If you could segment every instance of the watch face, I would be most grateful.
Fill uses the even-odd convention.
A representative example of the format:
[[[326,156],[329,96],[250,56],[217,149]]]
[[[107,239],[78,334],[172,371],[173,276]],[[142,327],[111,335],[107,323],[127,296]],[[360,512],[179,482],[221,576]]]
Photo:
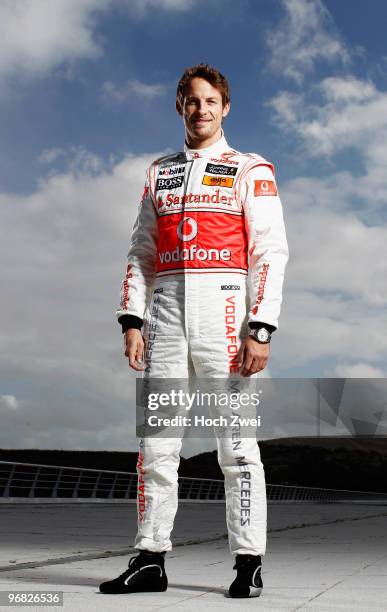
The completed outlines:
[[[270,336],[269,332],[264,328],[262,328],[258,330],[256,336],[257,334],[257,339],[261,342],[267,342]]]

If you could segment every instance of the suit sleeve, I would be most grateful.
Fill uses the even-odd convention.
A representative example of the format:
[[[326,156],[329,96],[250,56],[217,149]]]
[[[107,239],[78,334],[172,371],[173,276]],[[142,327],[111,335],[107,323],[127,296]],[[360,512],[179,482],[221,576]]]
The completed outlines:
[[[248,239],[249,263],[249,286],[250,308],[248,318],[249,323],[261,322],[277,328],[282,299],[282,290],[285,270],[289,255],[283,216],[282,205],[275,181],[273,165],[268,163],[255,165],[247,174],[245,181],[245,193],[244,206],[246,230]]]
[[[154,281],[156,270],[157,247],[158,233],[157,215],[151,193],[149,182],[149,172],[147,175],[144,190],[133,229],[129,251],[127,257],[127,270],[121,285],[120,302],[116,315],[124,330],[129,327],[141,327],[145,311]]]

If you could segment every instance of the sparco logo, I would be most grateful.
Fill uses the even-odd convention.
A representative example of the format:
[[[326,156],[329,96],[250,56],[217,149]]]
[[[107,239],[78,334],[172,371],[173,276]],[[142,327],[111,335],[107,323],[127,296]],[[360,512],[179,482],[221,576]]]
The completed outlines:
[[[252,310],[252,314],[256,315],[258,311],[258,307],[264,298],[264,291],[268,273],[269,269],[269,264],[264,262],[262,269],[258,274],[259,278],[259,282],[256,303]]]
[[[240,286],[236,285],[222,285],[221,288],[221,290],[240,290]]]
[[[208,163],[206,167],[206,172],[217,175],[224,175],[235,176],[237,172],[237,168],[218,164],[219,165]]]
[[[158,179],[156,185],[156,190],[160,190],[171,189],[179,187],[181,187],[183,183],[183,176],[179,176],[175,177]]]

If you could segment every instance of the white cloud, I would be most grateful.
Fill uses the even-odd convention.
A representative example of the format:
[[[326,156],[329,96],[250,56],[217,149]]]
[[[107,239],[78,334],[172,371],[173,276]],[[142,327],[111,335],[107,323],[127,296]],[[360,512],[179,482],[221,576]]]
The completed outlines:
[[[331,172],[325,176],[299,176],[287,182],[282,189],[285,209],[289,209],[287,225],[290,236],[291,256],[287,280],[291,288],[286,300],[281,325],[286,327],[281,348],[284,359],[292,359],[294,364],[306,364],[305,353],[311,361],[329,359],[333,362],[325,375],[356,376],[383,375],[383,364],[386,358],[387,321],[385,316],[387,288],[387,218],[386,214],[387,194],[387,92],[378,89],[374,82],[348,74],[344,76],[331,76],[316,83],[313,79],[297,91],[281,91],[267,103],[274,112],[274,120],[279,129],[291,136],[295,155],[304,160],[327,159],[331,164]],[[335,164],[335,155],[344,151],[356,154],[356,168],[345,170]],[[311,3],[287,2],[287,7],[310,8]],[[308,37],[304,43],[300,36],[298,40],[305,52],[309,51]],[[324,35],[324,19],[318,19],[315,24]],[[304,66],[307,73],[313,69],[313,62]],[[302,329],[303,340],[298,339],[297,329]],[[295,73],[295,79],[300,84],[303,78]],[[362,329],[367,329],[367,339],[360,333]],[[316,175],[322,171],[316,163]],[[338,36],[332,28],[332,37]]]
[[[61,65],[58,69],[53,71],[53,76],[64,81],[69,81],[67,82],[76,81],[85,83],[85,79],[78,73],[74,64]]]
[[[5,0],[0,5],[0,34],[2,42],[2,49],[0,57],[0,77],[24,76],[30,78],[44,75],[63,62],[81,58],[95,58],[103,51],[93,32],[97,13],[107,9],[110,4],[110,0],[45,0]]]
[[[63,148],[55,147],[54,148],[48,149],[44,149],[41,153],[38,158],[38,161],[43,164],[47,164],[47,165],[51,164],[55,161],[60,157],[61,157],[65,154],[65,150]]]
[[[105,12],[119,9],[124,10],[127,15],[143,19],[150,11],[161,10],[183,12],[191,9],[197,0],[3,0],[0,4],[0,33],[1,43],[0,66],[0,82],[5,92],[5,86],[16,79],[30,80],[46,76],[54,71],[57,77],[72,80],[76,77],[71,63],[80,59],[95,59],[103,53],[102,39],[96,33],[97,22]]]
[[[328,76],[317,83],[313,78],[304,83],[305,76],[313,72],[318,60],[339,60],[348,67],[350,58],[360,52],[358,48],[349,48],[342,40],[329,12],[321,0],[282,0],[285,11],[283,20],[267,39],[271,52],[271,68],[294,79],[301,87],[296,91],[280,91],[267,102],[267,106],[274,110],[274,120],[277,126],[286,133],[297,137],[302,146],[298,153],[303,156],[316,157],[329,157],[351,147],[357,149],[365,161],[368,173],[372,178],[373,189],[380,193],[379,185],[384,182],[379,166],[384,166],[387,159],[387,103],[387,91],[380,91],[370,79],[363,79],[347,73],[343,76]],[[365,178],[363,184],[369,189],[371,185]]]
[[[0,369],[8,382],[28,380],[28,392],[23,389],[23,411],[18,413],[17,422],[2,422],[0,444],[23,446],[27,438],[48,446],[90,448],[110,444],[114,448],[127,448],[127,436],[134,442],[134,376],[129,374],[127,363],[122,351],[122,336],[115,318],[121,280],[125,271],[125,257],[139,197],[142,192],[146,166],[157,154],[136,157],[129,155],[119,162],[108,164],[82,149],[67,172],[54,174],[40,181],[38,190],[30,195],[0,194],[0,224],[4,232],[0,247],[2,262],[0,274],[3,290],[0,307],[2,313]],[[101,441],[94,442],[96,430],[101,433]]]
[[[314,350],[303,348],[317,359],[332,354],[332,347],[337,348],[336,359],[347,367],[348,356],[364,365],[369,360],[370,373],[384,370],[377,365],[385,361],[387,325],[385,314],[387,302],[387,219],[386,215],[387,193],[387,176],[385,170],[387,162],[387,92],[378,91],[374,83],[352,77],[324,79],[316,88],[320,95],[319,102],[311,101],[311,91],[300,94],[281,94],[273,104],[281,119],[280,126],[293,135],[297,134],[303,145],[302,156],[311,158],[338,153],[349,146],[355,149],[363,167],[361,171],[343,171],[332,162],[332,171],[325,177],[299,177],[288,182],[284,187],[284,200],[290,209],[288,224],[291,235],[301,237],[294,242],[289,275],[293,288],[315,295],[314,316],[307,306],[309,301],[301,297],[298,301]],[[332,304],[337,304],[341,310],[332,319],[328,314]],[[351,371],[353,377],[363,370],[359,368],[350,370],[330,370],[337,374]],[[366,341],[359,329],[368,329]],[[297,316],[297,308],[293,307],[292,317]]]
[[[375,97],[378,93],[375,86],[372,82],[359,79],[352,76],[345,77],[347,78],[337,77],[329,77],[324,79],[321,83],[321,89],[327,100],[333,102],[347,102],[361,101],[359,102],[370,100]]]
[[[102,86],[102,92],[104,97],[112,100],[117,103],[123,103],[134,95],[144,100],[149,100],[164,95],[166,91],[166,86],[162,84],[147,84],[134,79],[135,80],[128,80],[126,84],[119,86],[110,81],[106,81]]]
[[[282,20],[278,26],[267,34],[266,42],[271,54],[269,69],[289,78],[300,84],[304,81],[307,74],[312,72],[317,62],[322,61],[340,61],[343,65],[349,62],[349,53],[344,43],[341,39],[329,12],[320,0],[282,0],[285,13]]]
[[[323,80],[317,85],[305,90],[299,94],[283,91],[271,99],[268,105],[273,108],[276,114],[277,125],[285,131],[295,133],[303,143],[305,151],[311,156],[329,156],[348,147],[357,147],[363,155],[367,153],[367,147],[371,141],[379,136],[381,131],[387,131],[387,92],[377,90],[376,86],[371,82],[349,76],[345,78],[337,77],[330,77]]]
[[[18,407],[18,402],[15,396],[11,395],[0,395],[0,412],[11,411],[16,411]]]
[[[366,363],[358,363],[353,365],[339,364],[335,367],[333,376],[345,378],[384,378],[386,374],[380,368],[376,368]]]
[[[293,237],[292,252],[291,280],[293,288],[327,292],[326,301],[334,294],[342,296],[342,300],[361,300],[365,307],[383,308],[387,306],[387,281],[385,257],[387,240],[387,226],[368,227],[353,214],[341,209],[339,203],[336,212],[331,209],[335,206],[334,189],[326,188],[324,194],[324,181],[316,181],[314,185],[312,179],[308,181],[309,187],[308,208],[296,210],[292,205],[295,196],[290,194],[290,190],[285,189],[283,197],[289,210],[287,221],[287,228]],[[315,201],[312,189],[321,184],[323,193]],[[324,210],[324,200],[328,204]]]
[[[38,157],[38,161],[44,165],[53,165],[57,160],[62,159],[64,164],[74,177],[86,174],[93,175],[97,175],[104,171],[109,171],[116,161],[112,154],[107,162],[97,155],[92,153],[82,146],[70,146],[66,148],[55,147],[50,149],[44,149]],[[44,185],[46,181],[46,180],[38,180],[39,185]],[[55,169],[51,171],[50,177],[56,173]]]
[[[387,333],[387,320],[385,315],[387,303],[387,282],[386,265],[387,223],[382,221],[378,212],[374,214],[376,185],[372,188],[374,178],[369,173],[358,177],[349,172],[337,171],[325,177],[298,177],[283,184],[280,191],[284,206],[290,250],[290,260],[286,276],[284,305],[280,320],[281,332],[278,337],[279,347],[274,353],[276,361],[282,366],[290,362],[293,367],[304,368],[314,361],[331,360],[333,372],[336,363],[347,363],[349,359],[365,363],[369,361],[375,369],[386,360],[387,347],[385,341]],[[353,198],[362,196],[362,209],[353,210]],[[387,199],[387,179],[384,175],[384,198]],[[366,340],[361,330],[367,330]],[[385,206],[380,200],[380,210]]]
[[[316,363],[313,375],[330,376],[327,369],[329,363],[329,372],[333,371],[337,363],[345,363],[351,360],[358,360],[382,369],[387,357],[385,338],[387,331],[387,324],[384,309],[370,308],[357,296],[350,296],[345,299],[339,294],[309,289],[306,284],[304,289],[293,289],[294,274],[290,265],[286,282],[283,307],[280,320],[280,330],[277,337],[275,332],[271,359],[272,367],[294,368],[298,376],[309,376],[311,367]],[[363,330],[367,330],[367,340],[364,339]],[[309,251],[307,257],[314,257]]]
[[[116,4],[127,8],[131,13],[138,17],[143,17],[151,11],[163,10],[168,11],[185,12],[191,9],[198,0],[115,0]]]

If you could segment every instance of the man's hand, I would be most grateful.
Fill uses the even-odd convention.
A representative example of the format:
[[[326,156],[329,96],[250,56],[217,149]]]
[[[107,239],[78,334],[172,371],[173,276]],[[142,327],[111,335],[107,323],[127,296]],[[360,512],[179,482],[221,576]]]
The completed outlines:
[[[240,368],[240,374],[245,377],[250,376],[262,370],[266,367],[270,351],[270,344],[260,344],[253,338],[248,336],[242,343],[238,355],[238,364]]]
[[[129,362],[129,366],[133,369],[137,371],[141,371],[145,369],[145,366],[143,358],[144,346],[144,342],[140,330],[136,329],[129,329],[124,333],[124,338],[125,356],[128,357]]]

